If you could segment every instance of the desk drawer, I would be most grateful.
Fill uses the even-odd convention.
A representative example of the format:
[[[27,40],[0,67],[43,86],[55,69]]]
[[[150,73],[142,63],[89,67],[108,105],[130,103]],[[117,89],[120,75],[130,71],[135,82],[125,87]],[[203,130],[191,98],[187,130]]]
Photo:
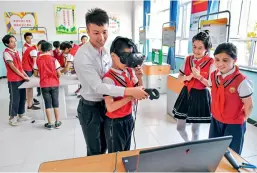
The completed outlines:
[[[144,74],[148,76],[151,75],[163,75],[167,74],[167,76],[170,72],[170,65],[151,65],[153,66],[148,65],[144,65],[143,68]]]

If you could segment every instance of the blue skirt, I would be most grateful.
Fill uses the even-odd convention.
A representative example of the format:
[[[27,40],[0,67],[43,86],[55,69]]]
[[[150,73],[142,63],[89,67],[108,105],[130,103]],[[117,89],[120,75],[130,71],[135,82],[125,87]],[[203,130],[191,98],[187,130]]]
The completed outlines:
[[[175,118],[179,119],[186,120],[187,123],[210,123],[211,119],[211,105],[210,107],[211,102],[211,98],[210,93],[208,89],[204,89],[200,90],[192,88],[188,94],[188,90],[186,86],[184,86],[181,91],[175,103],[172,113],[173,113]]]

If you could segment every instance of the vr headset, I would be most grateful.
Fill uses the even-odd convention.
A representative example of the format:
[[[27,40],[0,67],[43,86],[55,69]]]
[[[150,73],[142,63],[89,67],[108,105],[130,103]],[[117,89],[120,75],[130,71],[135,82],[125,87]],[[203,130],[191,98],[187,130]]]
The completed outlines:
[[[136,45],[134,44],[132,40],[127,38],[118,36],[119,37],[116,37],[114,41],[113,41],[110,49],[110,53],[114,53],[120,58],[120,62],[128,67],[133,68],[137,67],[139,65],[140,67],[143,63],[145,59],[145,55],[142,54],[138,52]],[[117,48],[117,44],[116,44],[118,40],[121,40],[125,42],[133,49],[132,52],[124,52],[124,50],[118,50]]]

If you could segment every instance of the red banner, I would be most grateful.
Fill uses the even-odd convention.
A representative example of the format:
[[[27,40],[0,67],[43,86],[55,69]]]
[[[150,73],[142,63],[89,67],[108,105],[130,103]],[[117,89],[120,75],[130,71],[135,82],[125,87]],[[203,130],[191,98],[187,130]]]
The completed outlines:
[[[193,0],[192,3],[192,7],[191,14],[197,13],[200,12],[207,11],[208,9],[208,0]]]

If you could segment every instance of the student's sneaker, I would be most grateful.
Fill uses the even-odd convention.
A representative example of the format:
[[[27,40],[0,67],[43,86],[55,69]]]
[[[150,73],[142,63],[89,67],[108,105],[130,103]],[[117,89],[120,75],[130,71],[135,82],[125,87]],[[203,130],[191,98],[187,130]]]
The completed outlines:
[[[44,127],[49,130],[52,130],[53,129],[53,125],[48,123],[44,124]]]
[[[33,102],[35,102],[33,104],[35,105],[39,105],[40,103],[37,99],[33,98]]]
[[[15,115],[15,117],[9,120],[9,124],[12,126],[17,126],[18,124],[17,117]]]
[[[23,121],[27,121],[31,119],[31,117],[24,115],[20,115],[18,116],[18,120],[19,122]]]
[[[28,112],[29,111],[36,110],[42,109],[38,107],[37,107],[33,104],[31,107],[27,107]]]
[[[55,124],[55,128],[58,128],[56,129],[61,128],[59,127],[63,124],[62,123],[61,121],[56,121]]]

